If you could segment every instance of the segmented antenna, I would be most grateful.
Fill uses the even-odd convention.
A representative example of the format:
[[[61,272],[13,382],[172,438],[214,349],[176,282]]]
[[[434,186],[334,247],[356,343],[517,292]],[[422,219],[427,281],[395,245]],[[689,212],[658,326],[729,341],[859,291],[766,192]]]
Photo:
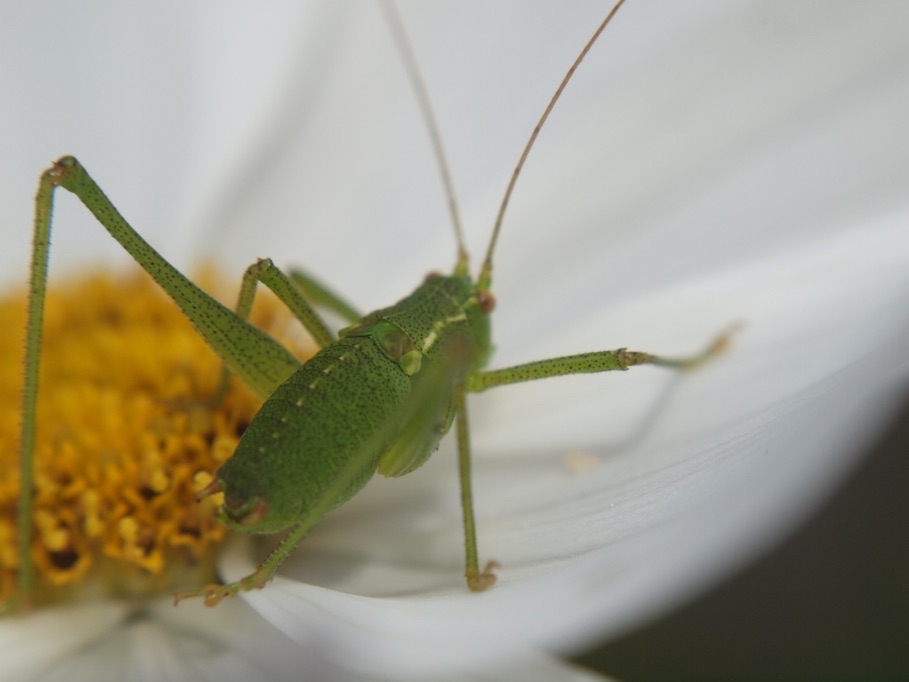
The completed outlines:
[[[527,157],[541,129],[573,74],[592,46],[624,2],[624,0],[619,0],[606,17],[586,44],[566,74],[534,129],[512,174],[497,216],[490,241],[478,280],[478,290],[488,290],[491,282],[492,258],[500,231],[506,209],[517,180]]]
[[[394,0],[382,0],[380,4],[419,105],[423,119],[429,133],[448,203],[450,216],[455,233],[458,251],[458,261],[455,274],[466,274],[468,269],[468,258],[458,206],[449,167],[436,117],[429,97],[427,88],[411,45],[402,19]]]

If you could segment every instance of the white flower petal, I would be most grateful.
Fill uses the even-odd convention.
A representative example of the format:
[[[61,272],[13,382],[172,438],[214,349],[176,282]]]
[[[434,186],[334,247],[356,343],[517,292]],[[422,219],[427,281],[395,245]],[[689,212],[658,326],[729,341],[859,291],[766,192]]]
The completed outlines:
[[[3,271],[18,279],[25,277],[35,189],[40,172],[63,153],[78,156],[125,215],[157,246],[184,268],[198,259],[184,249],[191,230],[223,181],[224,169],[259,134],[262,118],[275,109],[286,83],[284,65],[305,57],[306,31],[321,8],[288,1],[272,3],[273,13],[214,1],[191,3],[166,0],[146,6],[100,1],[77,6],[64,2],[4,6],[0,12],[0,85],[5,96],[0,101],[0,145],[4,160],[0,173],[4,235],[18,235],[0,254]],[[54,261],[60,269],[97,262],[125,263],[125,255],[81,205],[69,197],[60,197],[55,208]]]
[[[266,623],[243,602],[236,600],[224,604],[217,614],[198,603],[186,603],[175,609],[170,599],[165,598],[140,609],[123,602],[105,602],[47,609],[4,619],[0,624],[0,649],[3,655],[2,678],[12,680],[73,681],[107,679],[150,680],[298,680],[300,667],[299,647]]]
[[[460,513],[450,443],[425,469],[399,481],[382,481],[323,522],[281,573],[320,585],[288,585],[284,578],[248,600],[319,659],[330,662],[334,633],[358,642],[357,669],[413,670],[430,664],[429,651],[474,671],[484,657],[527,656],[529,644],[571,650],[590,638],[618,632],[686,597],[775,538],[847,469],[860,443],[887,415],[892,392],[905,384],[907,214],[907,10],[895,4],[748,2],[689,5],[629,3],[578,73],[522,175],[497,256],[496,365],[622,345],[666,353],[690,352],[734,319],[747,322],[729,355],[680,381],[646,368],[615,376],[570,378],[490,392],[471,401],[481,553],[504,562],[499,586],[485,595],[468,595],[462,586]],[[10,232],[22,235],[3,252],[5,269],[23,271],[36,172],[62,151],[79,153],[126,215],[157,244],[182,242],[176,231],[195,221],[203,241],[239,268],[261,255],[307,266],[364,307],[386,305],[412,288],[426,270],[451,267],[453,248],[428,146],[397,59],[374,6],[331,2],[288,13],[221,14],[222,3],[191,9],[159,3],[138,19],[112,14],[115,31],[76,20],[0,21],[0,62],[30,66],[2,70],[4,175],[0,185]],[[456,8],[414,3],[403,7],[449,146],[472,249],[480,252],[511,166],[559,77],[604,10],[601,4],[460,3]],[[118,251],[79,207],[60,201],[55,254]],[[190,10],[190,28],[162,50],[159,28],[177,26]],[[579,474],[561,456],[579,447],[596,467]],[[226,202],[198,223],[220,186],[230,189]],[[254,121],[265,110],[278,122],[255,138]],[[193,56],[193,39],[205,34],[218,39]],[[66,70],[78,43],[80,74]],[[155,70],[165,53],[176,59],[163,73]],[[347,29],[342,38],[309,20]],[[37,44],[27,27],[41,26],[43,43]],[[238,159],[248,162],[235,175],[225,170]],[[183,266],[190,254],[164,250]],[[297,44],[302,62],[286,65]],[[424,653],[407,648],[418,637]]]
[[[310,669],[319,670],[311,679],[384,679],[485,680],[489,679],[540,680],[562,679],[571,680],[604,679],[597,675],[572,667],[542,652],[507,630],[498,630],[478,625],[473,605],[457,589],[435,599],[415,598],[378,599],[346,593],[288,580],[279,576],[262,592],[246,593],[242,596],[255,605],[258,612],[297,643],[300,655]],[[236,544],[233,551],[226,554],[223,564],[226,576],[236,579],[251,571],[254,566]],[[486,605],[495,610],[495,603]]]
[[[906,281],[907,221],[899,217],[859,235],[848,235],[810,253],[778,258],[751,269],[729,271],[717,287],[698,286],[666,293],[668,309],[680,299],[702,300],[706,288],[756,311],[737,348],[717,364],[676,384],[672,410],[655,417],[643,439],[620,448],[597,448],[599,467],[582,475],[571,472],[559,455],[559,437],[535,432],[525,451],[493,441],[488,450],[478,448],[475,485],[482,551],[505,564],[495,590],[481,596],[467,594],[461,583],[461,531],[452,453],[443,451],[426,470],[400,481],[383,481],[323,523],[281,573],[370,599],[300,585],[294,588],[278,583],[248,598],[267,619],[301,642],[319,635],[345,642],[360,639],[358,664],[385,668],[394,664],[430,668],[437,661],[518,655],[525,640],[569,650],[662,609],[756,553],[811,506],[842,474],[859,444],[888,416],[895,388],[904,385],[907,353],[900,342],[905,320],[874,326],[882,311],[905,307],[908,285],[891,294],[881,283]],[[772,280],[789,294],[785,306],[768,305],[763,283]],[[846,295],[876,302],[875,307],[845,306]],[[838,327],[864,329],[864,335],[834,334]],[[253,570],[250,562],[230,572],[236,577]],[[859,241],[865,257],[849,260]],[[420,655],[404,654],[418,640]],[[331,647],[318,646],[319,654],[331,657]],[[496,417],[513,425],[515,414]],[[444,642],[443,651],[434,651],[432,642]],[[633,375],[615,376],[623,384]],[[754,326],[764,330],[747,338]]]
[[[72,659],[75,653],[104,636],[121,621],[126,610],[126,605],[107,602],[81,607],[39,611],[0,621],[0,658],[3,662],[2,670],[5,679],[32,680],[48,674]]]
[[[494,391],[472,399],[476,496],[481,552],[506,564],[496,589],[477,600],[459,587],[461,529],[450,446],[408,480],[386,482],[324,521],[283,573],[339,590],[384,599],[384,605],[336,595],[343,632],[353,618],[383,644],[372,654],[381,666],[402,631],[430,632],[450,643],[449,657],[494,656],[528,641],[570,649],[633,624],[683,598],[760,550],[819,499],[847,469],[862,442],[887,418],[896,390],[905,387],[909,233],[900,159],[907,142],[901,123],[909,112],[905,80],[904,16],[843,5],[820,15],[805,6],[742,3],[680,33],[666,25],[667,42],[644,47],[615,39],[630,57],[618,89],[608,90],[558,143],[540,149],[523,177],[498,258],[497,365],[565,353],[625,345],[665,353],[691,352],[731,321],[746,322],[727,357],[679,381],[648,369],[602,378],[580,377]],[[321,206],[342,225],[366,221],[365,214],[390,211],[374,198],[390,191],[382,182],[361,192],[365,206],[338,202],[307,166],[302,145],[289,154],[299,177],[287,166],[270,177],[305,178],[298,225]],[[398,244],[384,231],[377,250],[327,249],[325,270],[371,276],[370,296],[403,278]],[[283,609],[286,597],[249,596],[256,608],[292,635],[330,627],[332,597],[300,585],[301,599],[321,601],[328,614]],[[591,449],[602,465],[585,476],[573,475],[560,458],[568,449]],[[475,640],[504,632],[515,641],[485,650]],[[481,84],[475,106],[486,114],[512,100],[483,99]],[[257,202],[242,220],[266,211],[268,202]],[[338,229],[327,236],[329,246],[348,238]],[[655,415],[649,411],[668,389],[667,403]],[[466,214],[473,215],[476,196],[468,194]],[[278,183],[267,196],[289,193]],[[502,117],[534,116],[509,109]]]

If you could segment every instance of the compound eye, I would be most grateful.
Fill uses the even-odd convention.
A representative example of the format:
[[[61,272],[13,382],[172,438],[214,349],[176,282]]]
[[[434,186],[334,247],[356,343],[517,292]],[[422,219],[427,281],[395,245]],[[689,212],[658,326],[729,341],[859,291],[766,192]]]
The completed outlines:
[[[488,291],[481,290],[477,292],[477,299],[480,309],[485,313],[491,313],[495,307],[495,298],[492,293]]]

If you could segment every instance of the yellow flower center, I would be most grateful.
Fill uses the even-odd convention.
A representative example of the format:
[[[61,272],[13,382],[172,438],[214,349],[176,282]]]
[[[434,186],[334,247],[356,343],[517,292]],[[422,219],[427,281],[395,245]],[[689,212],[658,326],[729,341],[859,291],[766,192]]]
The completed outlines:
[[[227,531],[214,517],[221,495],[196,502],[194,497],[231,453],[260,404],[235,380],[223,402],[212,404],[221,376],[221,363],[171,301],[142,273],[116,277],[110,274],[73,280],[48,292],[41,362],[34,471],[32,557],[37,588],[34,602],[45,603],[100,589],[104,593],[139,595],[195,586],[212,577],[214,551]],[[16,514],[26,294],[21,292],[0,298],[0,494],[0,603],[13,596],[19,563],[16,547]],[[301,343],[287,343],[289,316],[273,297],[259,296],[251,319],[303,356],[313,352]]]

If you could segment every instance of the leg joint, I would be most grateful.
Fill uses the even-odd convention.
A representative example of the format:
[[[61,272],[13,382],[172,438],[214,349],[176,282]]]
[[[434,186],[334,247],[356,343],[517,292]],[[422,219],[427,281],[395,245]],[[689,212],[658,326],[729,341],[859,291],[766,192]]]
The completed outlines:
[[[620,348],[614,352],[614,356],[619,369],[625,371],[629,368],[630,362],[629,354],[627,348]]]

